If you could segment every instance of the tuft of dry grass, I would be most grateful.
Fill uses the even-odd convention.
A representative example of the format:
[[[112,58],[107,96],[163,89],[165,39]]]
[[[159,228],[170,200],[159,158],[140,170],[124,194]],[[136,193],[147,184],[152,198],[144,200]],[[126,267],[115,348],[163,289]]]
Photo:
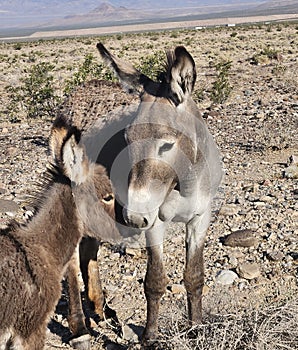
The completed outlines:
[[[186,318],[182,317],[172,318],[172,323],[162,335],[161,339],[155,347],[155,349],[172,350],[176,349],[183,350],[203,349],[222,350],[250,349],[261,350],[282,350],[289,349],[293,350],[298,348],[298,300],[293,300],[277,306],[273,304],[259,309],[252,309],[245,313],[234,313],[222,315],[209,315],[203,324],[186,330],[181,329],[181,322],[186,325]]]

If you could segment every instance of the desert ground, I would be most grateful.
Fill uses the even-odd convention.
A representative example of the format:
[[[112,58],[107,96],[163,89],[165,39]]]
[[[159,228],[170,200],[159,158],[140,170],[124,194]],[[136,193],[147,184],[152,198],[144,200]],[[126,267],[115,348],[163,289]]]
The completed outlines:
[[[155,349],[298,349],[298,303],[297,299],[298,247],[298,141],[297,137],[298,117],[298,25],[294,22],[285,23],[215,28],[199,30],[177,30],[136,34],[123,34],[0,44],[0,87],[1,95],[0,118],[0,223],[3,228],[11,218],[23,222],[31,215],[30,196],[51,158],[48,149],[48,137],[55,113],[54,106],[63,99],[66,85],[76,77],[86,80],[100,76],[111,79],[111,75],[103,66],[96,49],[96,43],[101,41],[114,53],[147,72],[154,71],[164,57],[164,50],[183,44],[194,57],[198,73],[194,95],[209,128],[221,151],[225,175],[215,200],[212,220],[205,246],[205,284],[203,302],[203,324],[199,325],[197,338],[190,337],[187,327],[186,294],[183,286],[184,244],[185,227],[175,224],[170,227],[165,244],[165,262],[169,281],[167,291],[162,300],[160,315],[160,337]],[[145,324],[146,306],[143,285],[146,266],[146,249],[121,248],[103,243],[99,257],[99,267],[109,306],[116,311],[119,322],[118,328],[106,319],[97,324],[91,318],[92,349],[140,349],[139,338]],[[53,109],[43,115],[28,118],[28,95],[24,80],[32,74],[32,69],[43,62],[52,65],[48,73],[52,78],[53,94],[51,98]],[[67,298],[64,294],[49,325],[46,349],[71,348],[68,343],[69,333],[67,319]],[[215,82],[219,79],[216,67],[222,62],[231,62],[225,85],[217,85],[217,90],[222,91],[229,87],[230,95],[218,104],[212,97]],[[100,72],[82,68],[87,55],[92,55],[92,62],[100,67]],[[245,237],[229,245],[226,236],[245,229]],[[114,108],[110,90],[97,99],[111,100],[110,109]]]

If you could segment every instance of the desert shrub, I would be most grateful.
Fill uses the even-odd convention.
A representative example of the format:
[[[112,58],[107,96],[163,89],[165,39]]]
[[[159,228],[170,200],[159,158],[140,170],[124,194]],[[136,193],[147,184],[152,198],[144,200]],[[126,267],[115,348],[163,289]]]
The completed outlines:
[[[205,97],[205,95],[206,87],[204,86],[200,86],[202,87],[196,88],[195,89],[193,93],[193,98],[196,103],[199,103],[203,101]]]
[[[276,75],[277,76],[282,76],[286,71],[286,66],[285,66],[281,64],[276,64],[272,69],[272,74]]]
[[[211,88],[210,97],[211,101],[215,104],[220,104],[225,102],[229,96],[232,90],[232,87],[229,81],[229,72],[231,68],[232,62],[230,61],[222,61],[214,65],[217,73],[217,77],[215,81],[213,83]]]
[[[14,50],[21,50],[22,48],[22,44],[21,43],[17,43],[13,45]]]
[[[260,64],[266,64],[270,63],[271,60],[278,60],[280,56],[278,50],[274,49],[269,46],[267,46],[259,52],[257,53],[252,57],[251,62],[253,64],[259,65]]]
[[[144,56],[140,58],[140,63],[137,67],[137,69],[141,71],[141,72],[149,77],[154,80],[160,80],[160,75],[162,71],[163,73],[164,67],[165,56],[164,51],[156,51],[156,52],[150,55]]]
[[[66,96],[70,94],[75,87],[83,83],[88,80],[95,79],[95,78],[107,80],[114,80],[114,76],[109,69],[104,66],[104,65],[97,62],[92,54],[87,54],[82,64],[78,67],[76,72],[74,73],[72,77],[67,80],[65,84],[64,93]]]
[[[20,79],[20,84],[16,87],[11,86],[6,89],[10,98],[10,102],[6,111],[13,120],[16,114],[19,114],[20,110],[24,112],[27,118],[35,118],[47,116],[52,116],[55,109],[59,101],[58,97],[55,93],[54,84],[53,82],[54,78],[52,73],[54,66],[46,62],[42,62],[32,66],[26,77]]]

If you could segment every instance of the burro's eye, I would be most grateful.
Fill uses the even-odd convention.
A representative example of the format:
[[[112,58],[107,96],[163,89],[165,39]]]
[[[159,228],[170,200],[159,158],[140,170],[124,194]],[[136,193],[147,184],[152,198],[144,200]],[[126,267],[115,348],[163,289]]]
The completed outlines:
[[[108,194],[102,198],[102,202],[106,204],[110,204],[112,203],[114,199],[114,195],[112,194]]]
[[[170,151],[173,147],[175,143],[176,142],[166,142],[162,145],[161,145],[158,151],[158,154],[161,155],[166,152]]]

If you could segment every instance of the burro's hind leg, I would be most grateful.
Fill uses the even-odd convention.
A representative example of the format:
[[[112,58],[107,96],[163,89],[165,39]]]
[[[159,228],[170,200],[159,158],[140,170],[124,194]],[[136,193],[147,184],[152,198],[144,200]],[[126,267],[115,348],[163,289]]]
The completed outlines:
[[[144,345],[150,344],[156,340],[158,336],[158,316],[159,310],[160,300],[162,296],[165,292],[167,281],[163,261],[163,246],[162,241],[157,243],[154,239],[154,237],[150,235],[155,233],[147,233],[147,269],[144,286],[146,299],[147,299],[147,320],[145,329],[142,341]],[[162,237],[164,233],[160,233],[160,237]]]
[[[206,233],[210,222],[210,208],[201,215],[196,215],[186,224],[186,262],[184,274],[184,282],[187,293],[187,299],[189,320],[191,325],[200,323],[202,320],[202,291],[204,283],[204,265],[203,252]]]

